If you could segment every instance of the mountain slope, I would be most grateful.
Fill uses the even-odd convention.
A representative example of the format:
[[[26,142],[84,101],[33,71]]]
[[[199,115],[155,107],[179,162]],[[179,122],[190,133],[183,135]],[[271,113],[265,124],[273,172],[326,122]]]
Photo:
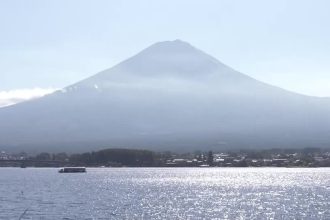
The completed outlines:
[[[35,100],[0,109],[0,148],[46,151],[78,151],[112,146],[144,148],[159,150],[178,150],[189,151],[197,149],[295,147],[330,147],[330,102],[326,99],[305,96],[289,92],[258,81],[234,70],[201,51],[184,42],[177,40],[157,43],[144,50],[135,56],[109,69],[45,97]]]

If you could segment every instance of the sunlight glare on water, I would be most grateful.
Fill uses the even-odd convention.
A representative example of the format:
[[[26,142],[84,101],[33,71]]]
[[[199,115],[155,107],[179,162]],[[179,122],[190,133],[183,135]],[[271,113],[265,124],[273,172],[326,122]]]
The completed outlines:
[[[27,210],[22,219],[198,219],[209,218],[220,219],[330,219],[330,168],[325,168],[89,168],[87,173],[73,174],[58,174],[57,169],[35,168],[20,169],[16,168],[0,168],[0,219],[16,219]]]

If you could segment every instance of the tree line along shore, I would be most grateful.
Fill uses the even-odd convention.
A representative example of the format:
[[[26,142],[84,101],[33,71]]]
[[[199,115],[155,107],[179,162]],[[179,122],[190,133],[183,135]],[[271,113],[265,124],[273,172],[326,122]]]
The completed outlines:
[[[32,156],[22,152],[18,154],[10,154],[3,151],[0,154],[0,166],[5,167],[11,166],[32,167],[48,167],[71,166],[102,167],[209,167],[293,167],[330,167],[330,149],[310,148],[298,149],[280,149],[258,150],[243,150],[218,152],[206,151],[197,151],[188,153],[162,152],[155,152],[148,150],[124,149],[118,149],[112,148],[98,151],[87,152],[78,154],[57,153],[53,154],[45,152]]]

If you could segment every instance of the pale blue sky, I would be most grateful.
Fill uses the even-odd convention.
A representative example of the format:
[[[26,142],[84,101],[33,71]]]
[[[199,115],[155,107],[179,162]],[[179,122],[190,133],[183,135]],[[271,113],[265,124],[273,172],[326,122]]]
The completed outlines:
[[[58,0],[54,1],[36,0],[1,0],[0,8],[0,91],[34,88],[58,88],[63,87],[110,67],[158,41],[181,39],[210,54],[231,67],[262,81],[293,91],[316,96],[330,96],[330,1],[324,0],[225,0],[166,0],[162,1],[142,0],[121,1],[101,0]]]

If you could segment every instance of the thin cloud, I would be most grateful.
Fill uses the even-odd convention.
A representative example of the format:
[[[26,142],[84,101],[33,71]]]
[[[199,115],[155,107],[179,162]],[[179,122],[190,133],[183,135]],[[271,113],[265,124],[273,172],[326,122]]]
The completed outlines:
[[[33,88],[31,89],[20,89],[4,91],[0,91],[0,108],[3,107],[15,104],[32,99],[41,97],[48,94],[52,93],[58,89],[50,88]]]

